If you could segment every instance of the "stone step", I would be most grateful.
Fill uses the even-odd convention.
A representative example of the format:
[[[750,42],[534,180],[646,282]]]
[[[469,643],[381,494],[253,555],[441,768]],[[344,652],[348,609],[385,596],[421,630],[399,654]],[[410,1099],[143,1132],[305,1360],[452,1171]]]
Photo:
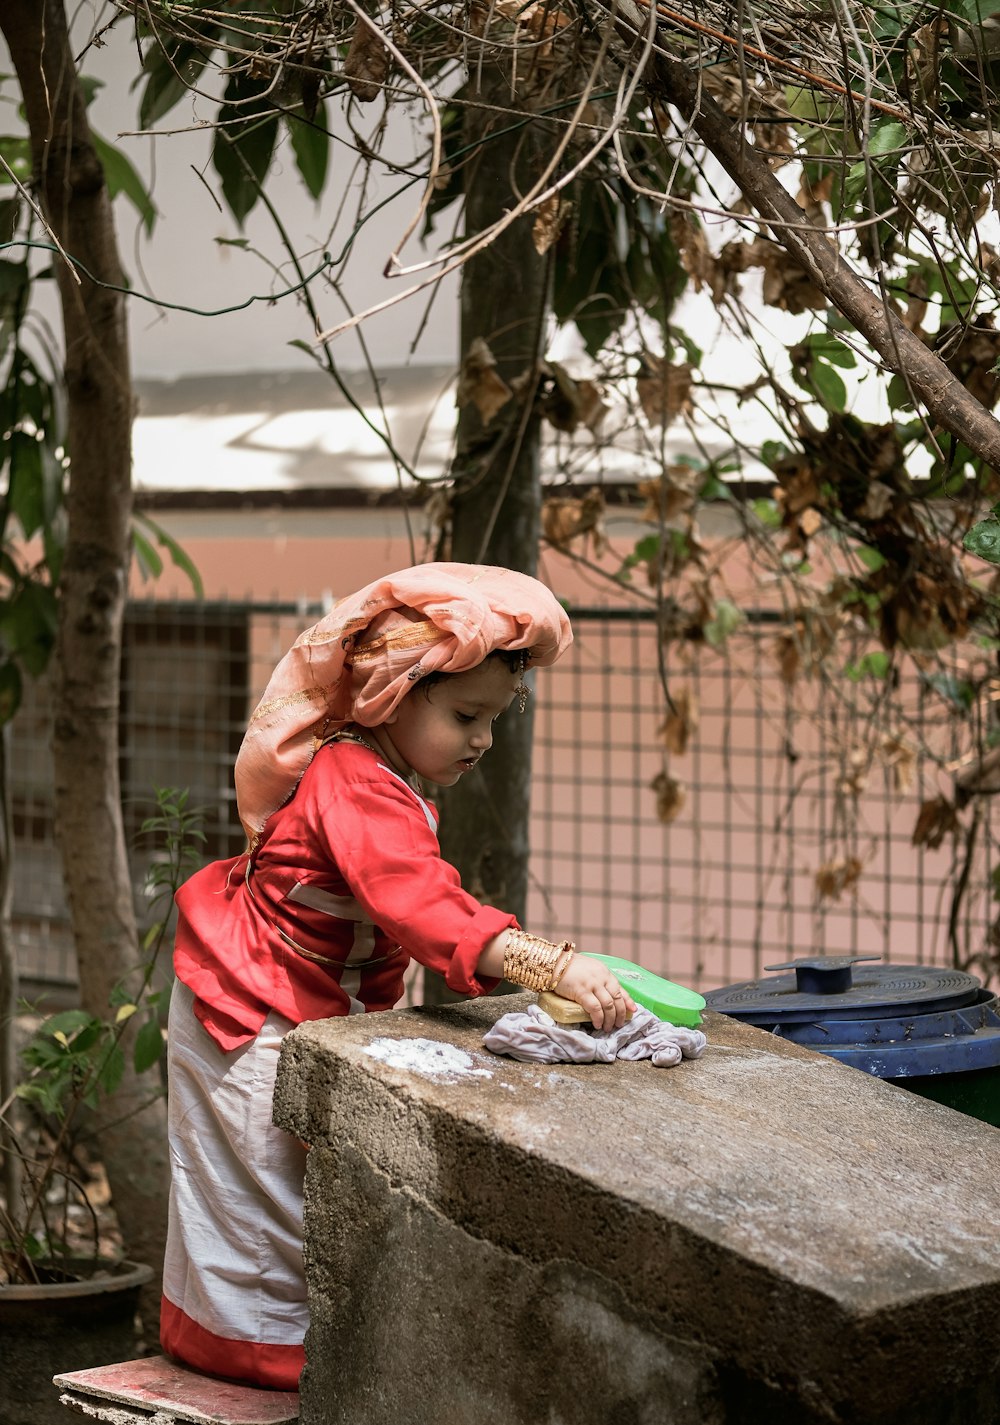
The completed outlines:
[[[299,1417],[299,1392],[272,1391],[209,1377],[159,1355],[54,1376],[53,1382],[61,1391],[60,1402],[75,1413],[111,1425],[295,1425]]]

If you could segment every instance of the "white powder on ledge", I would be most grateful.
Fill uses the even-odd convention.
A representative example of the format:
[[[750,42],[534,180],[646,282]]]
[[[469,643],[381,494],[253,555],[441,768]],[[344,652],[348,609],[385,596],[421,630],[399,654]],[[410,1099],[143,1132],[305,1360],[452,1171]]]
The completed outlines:
[[[493,1077],[489,1070],[474,1067],[474,1060],[469,1054],[452,1045],[423,1038],[403,1039],[379,1038],[364,1047],[364,1052],[395,1068],[411,1070],[431,1077],[442,1077],[453,1075]]]

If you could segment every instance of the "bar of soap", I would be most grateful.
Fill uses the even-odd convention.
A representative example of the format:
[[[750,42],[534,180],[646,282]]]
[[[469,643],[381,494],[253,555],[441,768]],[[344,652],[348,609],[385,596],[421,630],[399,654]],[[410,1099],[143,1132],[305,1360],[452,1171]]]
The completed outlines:
[[[538,994],[538,1004],[556,1023],[568,1025],[585,1023],[589,1025],[591,1021],[589,1013],[575,1002],[551,991],[543,991]],[[633,1017],[630,1010],[626,1016],[626,1022]]]

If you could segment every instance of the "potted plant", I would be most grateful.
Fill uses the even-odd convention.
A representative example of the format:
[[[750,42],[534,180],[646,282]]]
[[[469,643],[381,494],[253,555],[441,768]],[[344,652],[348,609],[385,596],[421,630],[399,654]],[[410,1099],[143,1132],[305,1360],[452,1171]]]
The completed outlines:
[[[199,862],[201,813],[187,809],[187,792],[157,789],[157,812],[143,823],[140,834],[157,838],[157,850],[146,877],[146,897],[153,919],[144,936],[133,975],[116,987],[103,1020],[77,1008],[42,1016],[30,1005],[0,1023],[0,1041],[20,1032],[17,1079],[0,1108],[0,1131],[5,1160],[0,1215],[0,1333],[4,1341],[4,1364],[0,1374],[0,1420],[9,1425],[61,1425],[65,1413],[50,1382],[54,1373],[130,1358],[136,1354],[135,1314],[140,1290],[154,1275],[151,1266],[124,1261],[99,1174],[100,1134],[114,1116],[115,1091],[125,1069],[125,1031],[136,1071],[149,1079],[150,1099],[162,1094],[163,1013],[168,992],[156,970],[167,935],[174,891]]]

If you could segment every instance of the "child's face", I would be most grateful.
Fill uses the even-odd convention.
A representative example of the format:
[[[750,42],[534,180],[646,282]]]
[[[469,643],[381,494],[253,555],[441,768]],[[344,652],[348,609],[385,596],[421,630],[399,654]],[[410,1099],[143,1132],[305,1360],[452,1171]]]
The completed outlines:
[[[425,691],[418,686],[403,699],[390,722],[365,731],[374,736],[393,767],[404,775],[414,772],[437,785],[450,786],[475,765],[481,755],[492,746],[492,722],[510,706],[520,681],[519,675],[510,671],[501,658],[490,658],[468,672],[448,676]]]

